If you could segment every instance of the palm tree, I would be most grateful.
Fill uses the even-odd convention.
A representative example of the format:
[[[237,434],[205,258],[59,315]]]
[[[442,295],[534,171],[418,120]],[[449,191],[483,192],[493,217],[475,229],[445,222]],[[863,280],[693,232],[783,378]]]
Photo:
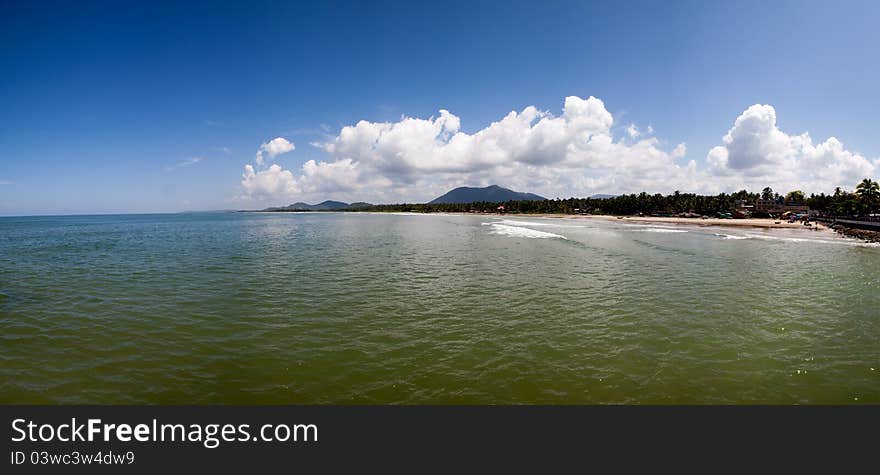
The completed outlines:
[[[856,188],[855,194],[857,195],[862,204],[869,213],[875,209],[880,201],[880,183],[873,181],[869,178],[864,178]]]
[[[799,190],[795,190],[790,192],[786,195],[786,201],[791,202],[803,202],[805,195],[803,191]]]
[[[774,193],[771,187],[766,187],[762,190],[761,197],[762,199],[767,200],[772,199]]]

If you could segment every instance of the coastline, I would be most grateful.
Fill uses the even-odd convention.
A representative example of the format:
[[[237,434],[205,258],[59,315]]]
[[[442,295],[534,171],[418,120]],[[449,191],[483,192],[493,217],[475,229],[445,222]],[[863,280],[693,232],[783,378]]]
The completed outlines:
[[[767,230],[780,229],[820,232],[840,239],[870,243],[880,243],[880,233],[873,231],[867,231],[850,228],[840,225],[830,226],[824,223],[813,221],[809,227],[800,222],[791,223],[787,221],[767,218],[749,218],[737,219],[666,217],[646,216],[589,215],[571,214],[543,213],[496,213],[438,212],[396,212],[374,211],[296,211],[296,213],[350,213],[422,215],[481,216],[502,218],[547,218],[573,220],[598,220],[621,223],[636,223],[650,225],[671,225],[741,229],[747,228]],[[281,211],[254,210],[242,212],[271,213],[277,213]]]
[[[830,226],[824,223],[812,222],[812,226],[806,226],[801,222],[790,223],[781,219],[777,225],[775,219],[755,218],[733,219],[708,218],[652,217],[625,216],[620,219],[616,216],[606,215],[575,215],[553,214],[530,214],[529,216],[570,219],[595,219],[618,222],[629,222],[645,224],[693,226],[706,227],[739,228],[754,228],[767,230],[774,229],[797,229],[806,231],[821,232],[840,239],[875,244],[880,244],[880,232],[851,228],[841,225]],[[495,216],[524,216],[495,213],[491,213]]]
[[[800,222],[790,223],[781,219],[777,225],[776,220],[768,218],[747,218],[743,219],[697,218],[638,216],[624,216],[620,218],[614,215],[591,215],[544,213],[480,213],[448,212],[426,213],[411,212],[406,214],[420,215],[427,214],[473,216],[485,216],[515,218],[549,218],[578,220],[582,219],[593,220],[601,220],[617,222],[631,222],[649,224],[664,224],[709,227],[753,228],[774,229],[796,229],[811,230],[815,229],[823,231],[831,229],[823,223],[813,222],[813,226],[806,226]],[[345,213],[359,213],[386,214],[386,212],[366,211],[341,211]]]
[[[750,228],[783,229],[826,230],[831,228],[815,221],[812,226],[806,226],[801,222],[790,223],[784,220],[776,220],[768,218],[755,218],[733,219],[709,218],[703,219],[697,218],[638,216],[625,216],[619,220],[617,216],[605,215],[555,215],[560,217],[569,216],[578,219],[599,219],[613,221],[633,222],[653,224],[681,224],[695,226],[730,227],[737,228],[746,227]]]

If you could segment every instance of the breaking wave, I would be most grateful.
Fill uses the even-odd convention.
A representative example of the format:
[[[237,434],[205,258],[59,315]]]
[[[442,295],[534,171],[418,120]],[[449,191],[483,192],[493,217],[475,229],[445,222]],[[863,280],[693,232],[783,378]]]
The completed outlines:
[[[875,247],[878,243],[868,243],[860,241],[842,238],[831,240],[821,239],[803,238],[789,237],[773,236],[762,234],[756,234],[748,233],[745,235],[749,238],[789,242],[805,242],[810,243],[833,244],[853,245],[871,247]]]
[[[620,225],[627,228],[632,228],[633,231],[642,232],[667,233],[685,233],[689,231],[683,229],[679,226],[668,226],[656,224],[641,224],[621,223]]]
[[[490,223],[483,223],[483,225],[487,225],[491,227],[490,232],[491,234],[525,238],[554,238],[567,239],[566,237],[561,235],[522,227],[503,224],[496,222]]]
[[[648,227],[650,228],[636,229],[635,231],[647,232],[660,233],[687,233],[687,230],[676,229],[656,227]]]
[[[772,241],[800,243],[807,243],[830,244],[870,247],[880,247],[879,243],[869,243],[845,238],[833,239],[826,239],[804,238],[780,236],[774,236],[766,234],[750,233],[743,235],[736,235],[721,233],[715,233],[713,234],[726,240],[743,240],[754,239]]]
[[[742,240],[749,239],[749,237],[747,236],[743,236],[735,235],[720,233],[714,233],[714,236],[722,237],[723,239],[730,240]]]
[[[515,226],[526,226],[570,228],[581,228],[586,227],[581,225],[562,224],[551,222],[544,222],[522,221],[517,220],[503,219],[504,220],[494,221],[488,224],[496,224]]]

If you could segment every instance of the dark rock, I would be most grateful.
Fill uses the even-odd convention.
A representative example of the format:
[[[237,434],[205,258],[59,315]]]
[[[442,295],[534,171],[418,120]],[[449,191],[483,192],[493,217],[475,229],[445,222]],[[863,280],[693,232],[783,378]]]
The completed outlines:
[[[835,224],[830,227],[835,231],[844,236],[865,241],[865,242],[880,243],[880,232],[847,227],[840,224]]]

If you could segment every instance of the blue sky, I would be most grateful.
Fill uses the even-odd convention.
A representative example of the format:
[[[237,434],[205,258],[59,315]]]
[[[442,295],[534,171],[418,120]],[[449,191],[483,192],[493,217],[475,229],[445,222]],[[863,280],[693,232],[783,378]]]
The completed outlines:
[[[476,2],[362,2],[291,3],[3,2],[0,10],[0,214],[139,212],[242,208],[327,198],[376,201],[425,200],[450,185],[495,183],[554,196],[585,196],[596,192],[715,191],[764,184],[820,191],[833,184],[854,187],[853,176],[879,175],[880,135],[876,132],[880,70],[880,2]],[[540,113],[506,131],[530,138],[527,144],[509,144],[507,132],[487,128],[514,110],[520,118],[531,105]],[[260,146],[279,136],[296,147],[259,165],[253,159]],[[368,121],[355,131],[368,145],[341,133],[361,120]],[[440,121],[442,108],[458,119]],[[310,173],[302,166],[314,159]]]

